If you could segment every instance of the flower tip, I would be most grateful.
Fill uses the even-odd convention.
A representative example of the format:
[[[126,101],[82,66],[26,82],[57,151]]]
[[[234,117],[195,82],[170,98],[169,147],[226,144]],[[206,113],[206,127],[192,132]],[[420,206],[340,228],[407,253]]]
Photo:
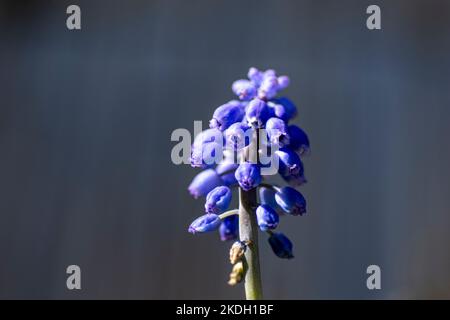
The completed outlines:
[[[191,196],[195,199],[198,199],[200,196],[196,190],[192,188],[188,188],[188,191]]]
[[[197,219],[192,222],[188,229],[188,232],[195,234],[196,233],[200,233],[209,232],[218,229],[221,223],[221,220],[219,216],[215,214],[211,214],[209,213],[197,218]]]
[[[218,121],[216,121],[218,120],[214,118],[209,121],[209,126],[211,129],[218,128],[220,125]]]
[[[191,226],[189,226],[188,231],[189,233],[196,234],[196,229]]]

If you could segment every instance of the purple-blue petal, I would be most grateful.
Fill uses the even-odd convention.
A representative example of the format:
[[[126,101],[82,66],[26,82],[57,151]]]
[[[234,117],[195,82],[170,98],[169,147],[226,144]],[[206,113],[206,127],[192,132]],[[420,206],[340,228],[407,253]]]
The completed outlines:
[[[293,102],[287,98],[285,97],[280,97],[282,98],[277,98],[272,100],[273,104],[274,104],[273,107],[275,115],[276,116],[282,119],[287,122],[288,121],[294,118],[297,114],[297,108]]]
[[[260,184],[262,180],[260,167],[258,165],[246,162],[240,164],[235,173],[235,176],[240,186],[243,190],[248,191],[256,187]]]
[[[198,198],[202,196],[206,196],[212,189],[223,184],[222,180],[215,170],[211,169],[206,169],[195,176],[189,186],[188,189],[190,193],[194,198]]]
[[[301,155],[307,155],[310,151],[310,146],[309,139],[306,133],[299,127],[295,125],[290,125],[287,130],[290,138],[289,147],[292,149],[297,151]]]
[[[192,167],[208,168],[216,164],[221,162],[223,158],[223,145],[215,142],[210,142],[200,145],[192,145],[191,149],[191,153],[190,162]]]
[[[258,226],[260,227],[261,231],[273,230],[274,229],[278,226],[279,220],[278,214],[276,212],[273,208],[265,204],[261,204],[261,205],[257,207],[256,212]]]
[[[226,142],[226,147],[230,149],[235,151],[240,150],[245,147],[249,145],[251,140],[252,135],[252,131],[250,127],[245,123],[241,122],[233,123],[224,133]]]
[[[245,110],[244,106],[240,102],[236,100],[232,100],[227,103],[220,106],[214,111],[213,117],[210,121],[210,128],[217,128],[221,131],[225,130],[235,122],[239,122],[243,119],[245,114]]]
[[[294,215],[302,215],[306,213],[306,201],[303,195],[298,191],[291,187],[287,186],[280,189],[275,195],[275,199],[277,203],[283,211],[289,214]]]
[[[199,217],[191,223],[191,224],[188,229],[188,232],[195,234],[197,233],[201,233],[213,231],[218,229],[221,223],[221,220],[219,216],[215,214],[214,214],[209,213]]]
[[[293,247],[292,243],[284,234],[280,233],[272,233],[268,240],[269,243],[274,253],[280,258],[290,259],[294,257],[292,251]]]
[[[271,143],[276,145],[282,147],[289,144],[290,137],[287,131],[287,127],[284,121],[283,120],[278,118],[273,117],[269,119],[268,119],[266,123],[266,129],[269,139]]]
[[[210,213],[219,214],[225,211],[228,207],[231,201],[232,195],[231,190],[226,186],[218,186],[209,192],[206,198],[205,207],[205,212]]]
[[[279,161],[279,167],[278,171],[281,176],[288,182],[292,185],[297,186],[295,185],[300,185],[306,182],[306,178],[304,176],[304,169],[303,164],[300,158],[296,152],[287,147],[283,147],[276,151],[275,152],[278,157]]]
[[[238,215],[233,215],[227,217],[223,219],[219,229],[220,240],[225,241],[234,240],[238,238],[239,224],[239,220]]]
[[[263,100],[256,98],[249,102],[246,108],[246,112],[245,116],[247,121],[249,125],[254,126],[260,127],[264,125],[266,121],[270,118],[271,114],[271,110]]]
[[[248,80],[242,79],[235,81],[232,85],[232,91],[242,100],[249,100],[254,98],[257,90],[254,83]]]
[[[238,183],[235,177],[235,171],[239,165],[237,163],[231,162],[226,161],[228,162],[222,161],[224,162],[219,163],[215,169],[217,173],[223,181],[224,182],[223,184],[227,186],[232,186]]]

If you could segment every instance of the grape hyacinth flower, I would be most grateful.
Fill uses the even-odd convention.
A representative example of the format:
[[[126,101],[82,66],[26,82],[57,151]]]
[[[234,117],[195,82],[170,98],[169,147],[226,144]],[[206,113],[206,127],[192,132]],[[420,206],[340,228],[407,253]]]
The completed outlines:
[[[206,213],[212,213],[217,214],[221,213],[227,209],[231,201],[232,196],[231,191],[228,187],[224,186],[218,186],[209,192],[206,198],[205,209]]]
[[[288,121],[294,118],[297,114],[297,107],[288,99],[284,97],[275,99],[269,104],[273,109],[275,116],[285,121]]]
[[[195,176],[188,188],[188,190],[192,196],[196,199],[202,196],[206,196],[210,191],[224,183],[218,173],[213,169],[206,169]]]
[[[239,165],[235,163],[231,162],[228,162],[224,161],[217,165],[215,169],[216,172],[220,177],[223,182],[224,185],[231,187],[237,185],[237,181],[234,174],[235,171]]]
[[[245,112],[243,104],[240,101],[232,100],[227,103],[220,106],[216,109],[210,122],[210,128],[217,128],[221,131],[225,130],[234,123],[242,120],[244,116]]]
[[[270,143],[282,147],[289,144],[290,138],[290,137],[287,131],[287,127],[284,121],[279,118],[273,117],[266,122],[266,130],[269,137]]]
[[[290,138],[289,147],[293,150],[297,151],[298,152],[300,156],[308,154],[310,149],[309,143],[309,139],[307,135],[302,129],[295,125],[290,125],[287,129],[288,134]]]
[[[193,221],[188,228],[189,232],[195,234],[217,231],[222,241],[236,240],[230,250],[230,261],[233,266],[228,283],[232,286],[244,281],[246,299],[263,299],[259,255],[258,230],[267,234],[269,245],[276,256],[285,259],[293,258],[293,243],[282,233],[274,231],[290,216],[300,216],[306,214],[306,201],[302,194],[294,188],[306,182],[302,158],[310,152],[310,143],[307,134],[298,126],[289,122],[296,117],[298,110],[292,101],[285,97],[278,97],[278,92],[289,86],[290,78],[284,75],[279,75],[272,69],[262,70],[252,67],[247,74],[248,79],[241,79],[233,82],[231,89],[239,100],[232,100],[218,107],[214,112],[210,121],[210,129],[205,130],[196,137],[191,147],[191,166],[204,169],[192,179],[188,189],[194,198],[205,197],[205,213]],[[269,165],[260,160],[261,155],[270,155],[277,165],[272,174],[279,174],[290,186],[281,187],[269,182],[271,177],[264,169]],[[237,188],[238,208],[232,208],[232,190]]]
[[[200,217],[193,221],[189,227],[188,231],[193,234],[207,232],[215,230],[220,227],[221,221],[221,220],[219,216],[215,214],[208,213]]]
[[[256,98],[249,102],[246,108],[245,118],[250,126],[255,127],[261,127],[271,116],[271,111],[266,102],[260,99]]]
[[[292,253],[292,249],[293,247],[292,243],[284,234],[280,233],[272,233],[269,238],[268,240],[271,247],[273,251],[278,257],[286,259],[290,259],[294,257]]]
[[[276,212],[273,208],[267,205],[263,204],[262,204],[256,209],[257,221],[261,231],[267,231],[273,229],[274,229],[278,226],[279,220],[278,214]]]
[[[226,143],[232,150],[237,151],[242,149],[250,144],[250,140],[252,131],[250,127],[246,123],[240,122],[236,122],[227,129],[224,134]]]
[[[246,162],[240,164],[235,173],[235,176],[240,186],[244,191],[248,191],[254,188],[259,185],[262,179],[261,174],[260,167],[256,164]]]
[[[219,228],[219,232],[220,238],[223,241],[235,240],[238,236],[238,216],[236,215],[232,215],[223,219],[221,224]]]
[[[279,173],[283,179],[284,179],[290,184],[294,186],[300,185],[306,182],[306,178],[304,176],[304,169],[303,164],[299,155],[294,151],[287,147],[285,147],[275,151],[275,152],[279,159]]]
[[[255,97],[256,95],[256,88],[254,84],[251,81],[242,79],[234,82],[232,86],[232,91],[242,100],[249,100]]]
[[[293,215],[302,215],[306,213],[306,201],[302,194],[293,188],[288,186],[287,186],[278,190],[275,195],[275,199],[279,207],[283,209],[285,213]]]

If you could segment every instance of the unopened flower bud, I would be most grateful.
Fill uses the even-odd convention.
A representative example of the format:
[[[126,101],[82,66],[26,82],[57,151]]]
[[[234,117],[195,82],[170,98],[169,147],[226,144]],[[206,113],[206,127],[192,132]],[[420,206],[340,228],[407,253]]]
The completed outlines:
[[[248,80],[243,79],[235,81],[232,85],[232,91],[242,100],[249,100],[256,96],[256,89],[255,84]]]
[[[287,213],[293,215],[302,215],[306,213],[306,201],[303,195],[298,191],[291,187],[287,186],[280,189],[275,195],[275,199],[278,205]]]
[[[202,233],[212,231],[218,229],[221,223],[221,220],[219,216],[215,214],[211,214],[209,213],[198,218],[192,222],[188,229],[189,232],[194,234],[198,233]]]
[[[221,213],[227,209],[230,203],[232,196],[231,189],[226,186],[218,186],[209,192],[206,198],[205,207],[205,211],[208,213],[212,213],[217,214]]]
[[[264,204],[262,204],[256,209],[257,221],[258,224],[261,230],[264,231],[275,229],[278,225],[279,221],[279,217],[275,210],[269,206]]]
[[[273,251],[279,258],[290,259],[294,257],[292,253],[292,249],[293,247],[292,243],[284,234],[280,233],[274,233],[269,237],[268,241]]]
[[[262,179],[260,167],[258,165],[246,162],[240,164],[235,173],[235,176],[239,184],[243,190],[248,191],[252,189],[260,184]]]
[[[244,108],[240,102],[236,100],[232,100],[227,103],[220,106],[214,111],[213,117],[210,121],[210,128],[217,128],[221,131],[225,130],[231,125],[236,122],[240,122],[243,118],[245,113]]]

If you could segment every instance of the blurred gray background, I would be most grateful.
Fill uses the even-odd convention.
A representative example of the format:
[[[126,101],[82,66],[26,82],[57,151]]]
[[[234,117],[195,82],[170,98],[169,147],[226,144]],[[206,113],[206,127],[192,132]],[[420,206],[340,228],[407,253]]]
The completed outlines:
[[[178,127],[193,130],[193,120],[209,120],[215,107],[233,98],[230,87],[233,80],[244,77],[249,67],[272,68],[291,76],[291,86],[284,92],[300,106],[296,123],[309,132],[313,153],[304,162],[309,183],[300,189],[308,199],[309,215],[282,221],[280,228],[294,241],[295,260],[276,259],[261,236],[261,255],[265,297],[276,299],[334,298],[450,298],[450,187],[449,109],[450,1],[373,1],[171,1],[0,1],[0,298],[127,299],[205,299],[244,298],[242,285],[231,289],[226,283],[230,267],[228,260],[229,243],[219,242],[217,234],[193,236],[185,231],[190,222],[203,211],[203,201],[191,199],[186,189],[197,170],[171,164],[171,132]],[[67,291],[65,267],[74,263],[82,268],[82,291]],[[82,30],[73,32],[66,30],[66,8],[70,4],[79,4],[82,11]],[[374,3],[382,8],[382,31],[369,31],[366,27],[366,7]],[[382,268],[382,290],[370,292],[366,287],[366,266],[376,264]]]

